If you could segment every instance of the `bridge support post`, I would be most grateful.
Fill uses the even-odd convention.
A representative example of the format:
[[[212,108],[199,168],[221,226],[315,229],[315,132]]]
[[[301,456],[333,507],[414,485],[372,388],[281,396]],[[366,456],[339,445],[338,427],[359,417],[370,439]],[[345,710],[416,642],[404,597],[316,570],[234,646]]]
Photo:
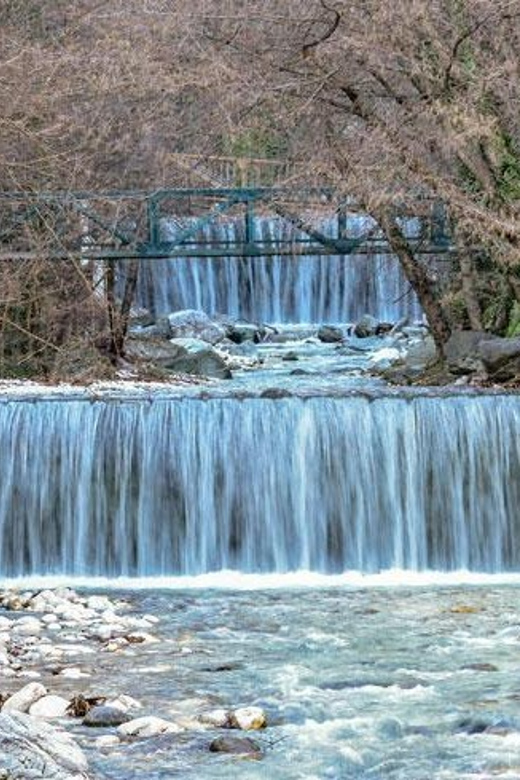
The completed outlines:
[[[254,202],[252,199],[248,199],[246,206],[245,221],[245,236],[246,244],[253,244],[255,241],[255,217]]]
[[[160,213],[159,202],[155,197],[151,197],[147,203],[148,236],[148,242],[150,246],[157,247],[160,242],[160,224],[159,217]]]

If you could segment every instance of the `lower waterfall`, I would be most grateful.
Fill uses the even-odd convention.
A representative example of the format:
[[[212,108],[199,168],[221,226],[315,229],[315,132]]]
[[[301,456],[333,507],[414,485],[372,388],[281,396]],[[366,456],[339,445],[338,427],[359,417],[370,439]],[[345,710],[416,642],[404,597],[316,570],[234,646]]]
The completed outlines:
[[[452,570],[461,568],[486,572],[508,571],[520,567],[520,398],[503,396],[459,397],[261,399],[159,399],[151,401],[9,400],[0,403],[0,450],[5,454],[0,467],[0,558],[2,575],[52,574],[145,575],[196,574],[228,568],[249,572],[284,572],[302,569],[330,573],[352,570],[372,573],[390,568]]]

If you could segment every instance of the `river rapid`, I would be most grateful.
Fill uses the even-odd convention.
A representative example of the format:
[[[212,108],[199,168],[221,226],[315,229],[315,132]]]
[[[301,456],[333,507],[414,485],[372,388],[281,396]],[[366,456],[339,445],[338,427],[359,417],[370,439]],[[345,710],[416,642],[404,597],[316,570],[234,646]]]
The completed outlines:
[[[87,688],[107,694],[126,692],[140,699],[146,710],[167,718],[193,715],[212,708],[256,705],[265,709],[269,724],[264,731],[252,734],[264,751],[261,761],[210,753],[207,746],[216,733],[204,731],[162,736],[101,750],[85,734],[78,726],[78,736],[87,751],[90,767],[108,780],[129,780],[183,777],[195,780],[279,778],[285,780],[342,780],[349,777],[370,780],[477,780],[520,777],[519,580],[472,576],[466,574],[413,576],[395,572],[377,577],[318,578],[301,574],[283,578],[245,578],[231,574],[176,584],[172,590],[163,582],[140,583],[146,588],[115,591],[138,611],[159,615],[159,643],[127,650],[124,656],[104,656]]]

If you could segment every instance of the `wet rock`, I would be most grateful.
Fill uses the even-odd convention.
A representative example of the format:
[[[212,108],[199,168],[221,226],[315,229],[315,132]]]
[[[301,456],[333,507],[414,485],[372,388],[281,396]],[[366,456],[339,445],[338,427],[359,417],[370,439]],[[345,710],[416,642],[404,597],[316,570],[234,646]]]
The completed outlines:
[[[228,710],[222,709],[217,709],[201,714],[198,719],[200,723],[216,728],[230,728],[230,722],[231,714]]]
[[[392,347],[388,347],[377,351],[370,359],[368,365],[371,370],[377,371],[387,369],[397,361],[401,359],[401,352],[397,349]]]
[[[153,716],[146,716],[129,720],[118,727],[117,732],[122,736],[126,736],[149,737],[167,733],[179,733],[184,730],[175,723]]]
[[[109,707],[118,708],[124,712],[128,712],[132,710],[138,710],[142,708],[142,706],[140,702],[134,698],[125,694],[121,694],[116,698],[112,700],[106,702],[106,706]]]
[[[172,313],[168,317],[172,338],[176,339],[181,338],[185,338],[201,340],[210,344],[215,344],[222,340],[226,337],[226,330],[220,325],[212,321],[205,312],[197,310],[185,310]]]
[[[31,716],[39,717],[47,719],[60,718],[65,717],[67,713],[69,705],[69,701],[61,696],[51,694],[42,697],[30,707],[29,712]]]
[[[87,763],[84,753],[68,734],[30,716],[22,713],[2,713],[0,715],[0,776],[9,780],[79,780],[86,777]]]
[[[248,755],[252,757],[259,758],[263,755],[260,745],[251,738],[241,737],[224,736],[214,739],[209,747],[210,752],[242,755]]]
[[[163,364],[166,369],[179,373],[185,373],[214,378],[223,379],[231,378],[231,372],[224,358],[205,341],[192,338],[176,338],[169,341],[178,350],[176,356]]]
[[[230,726],[243,730],[259,730],[265,728],[267,724],[267,720],[265,712],[260,707],[247,707],[243,708],[238,708],[231,713],[230,722]]]
[[[497,377],[504,381],[511,379],[520,374],[520,338],[489,338],[479,343],[479,353],[485,368],[488,373],[494,377]]]
[[[127,723],[132,720],[128,714],[120,708],[106,705],[99,705],[91,708],[84,717],[82,723],[86,726],[95,728],[120,726]]]
[[[40,683],[34,682],[28,684],[7,699],[2,708],[2,713],[17,712],[28,712],[32,705],[47,694],[47,689]]]
[[[379,323],[377,319],[369,314],[365,314],[354,326],[354,335],[360,338],[368,338],[366,337],[376,336]]]
[[[297,353],[293,351],[289,351],[282,356],[282,360],[288,362],[294,361],[298,361],[299,357]]]
[[[283,388],[276,388],[274,387],[265,389],[260,395],[261,398],[273,399],[274,400],[292,397],[292,393],[288,390]]]
[[[471,735],[487,733],[503,734],[519,731],[519,725],[515,720],[496,715],[492,716],[470,717],[463,718],[456,723],[455,730],[456,733],[464,733]]]
[[[13,625],[11,629],[14,636],[37,636],[42,630],[43,626],[40,620],[30,616],[29,616],[18,619]]]
[[[236,321],[228,324],[226,328],[226,335],[234,344],[241,344],[245,342],[250,342],[259,343],[263,338],[266,330],[252,323],[240,321]]]
[[[344,333],[342,329],[338,327],[329,325],[325,325],[320,327],[318,331],[317,336],[319,340],[325,343],[334,343],[343,341]]]
[[[130,327],[139,327],[143,328],[154,324],[154,318],[148,309],[141,307],[136,306],[131,308],[129,318]]]
[[[484,662],[478,662],[469,664],[460,667],[464,670],[486,672],[495,672],[499,671],[498,667],[493,664]]]
[[[464,374],[484,371],[484,366],[480,350],[480,346],[483,341],[491,338],[490,334],[480,331],[465,330],[467,331],[454,331],[444,346],[444,350],[447,366],[452,373],[457,374]]]

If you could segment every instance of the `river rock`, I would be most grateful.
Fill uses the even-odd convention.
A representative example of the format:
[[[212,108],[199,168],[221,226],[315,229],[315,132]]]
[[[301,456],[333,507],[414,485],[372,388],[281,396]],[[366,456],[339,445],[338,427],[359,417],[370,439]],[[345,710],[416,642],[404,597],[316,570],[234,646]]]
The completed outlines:
[[[327,343],[331,343],[340,342],[344,339],[344,334],[342,329],[338,327],[330,325],[324,325],[319,328],[317,335],[318,339],[322,342]]]
[[[121,710],[126,713],[132,710],[138,710],[142,708],[142,706],[140,702],[134,698],[125,694],[121,694],[116,698],[112,700],[105,702],[107,707],[117,708]]]
[[[34,682],[26,685],[21,689],[9,697],[2,706],[2,713],[21,712],[28,712],[32,705],[36,703],[38,700],[47,695],[47,689],[40,683]]]
[[[232,713],[224,709],[216,709],[201,714],[198,719],[202,724],[216,728],[229,728],[231,724],[230,721]]]
[[[82,721],[83,725],[94,728],[101,727],[108,727],[119,726],[132,720],[130,716],[122,709],[118,707],[103,705],[99,705],[91,708],[86,714]]]
[[[180,373],[185,373],[214,378],[225,379],[231,378],[231,372],[224,358],[206,342],[195,338],[176,338],[170,340],[170,344],[177,349],[177,356],[163,365],[169,370]]]
[[[467,331],[454,331],[444,346],[444,353],[448,369],[455,374],[465,374],[484,371],[484,367],[480,350],[480,346],[483,341],[491,338],[490,334],[480,331],[465,330]]]
[[[377,371],[387,369],[393,364],[401,358],[401,354],[399,350],[393,347],[386,347],[374,353],[368,363],[369,368]]]
[[[184,730],[175,723],[153,716],[144,716],[139,718],[133,719],[119,726],[117,731],[119,735],[126,736],[149,737],[167,733],[179,733]]]
[[[251,738],[245,737],[222,736],[215,739],[210,743],[209,750],[212,752],[244,755],[248,755],[260,758],[262,754],[260,745]]]
[[[130,310],[129,317],[129,321],[130,327],[140,327],[142,328],[154,325],[154,318],[148,309],[134,305]]]
[[[232,726],[244,730],[259,730],[265,728],[267,724],[267,719],[264,711],[258,707],[246,707],[242,708],[239,708],[233,711],[230,721]]]
[[[377,335],[379,323],[377,319],[369,314],[365,314],[354,326],[354,335],[360,338],[365,338]]]
[[[28,637],[38,635],[42,630],[42,624],[40,620],[29,615],[28,617],[21,618],[14,623],[11,629],[12,633],[17,636],[26,636]]]
[[[500,379],[505,380],[512,378],[520,373],[520,338],[505,338],[495,337],[481,341],[478,348],[483,363],[488,373],[494,376],[500,374]]]
[[[245,342],[252,342],[257,343],[261,341],[265,334],[265,330],[256,324],[242,321],[229,322],[226,327],[226,337],[236,344],[241,344]]]
[[[29,712],[30,716],[41,717],[46,719],[61,718],[66,716],[69,705],[69,701],[61,696],[55,695],[46,695],[39,699],[30,707]]]
[[[0,715],[0,777],[6,780],[79,780],[86,777],[87,763],[84,753],[68,734],[48,724],[23,713],[2,713]]]
[[[168,319],[172,338],[187,338],[201,340],[210,344],[215,344],[222,340],[226,337],[226,330],[220,325],[212,321],[205,312],[197,310],[185,310],[168,314]]]

